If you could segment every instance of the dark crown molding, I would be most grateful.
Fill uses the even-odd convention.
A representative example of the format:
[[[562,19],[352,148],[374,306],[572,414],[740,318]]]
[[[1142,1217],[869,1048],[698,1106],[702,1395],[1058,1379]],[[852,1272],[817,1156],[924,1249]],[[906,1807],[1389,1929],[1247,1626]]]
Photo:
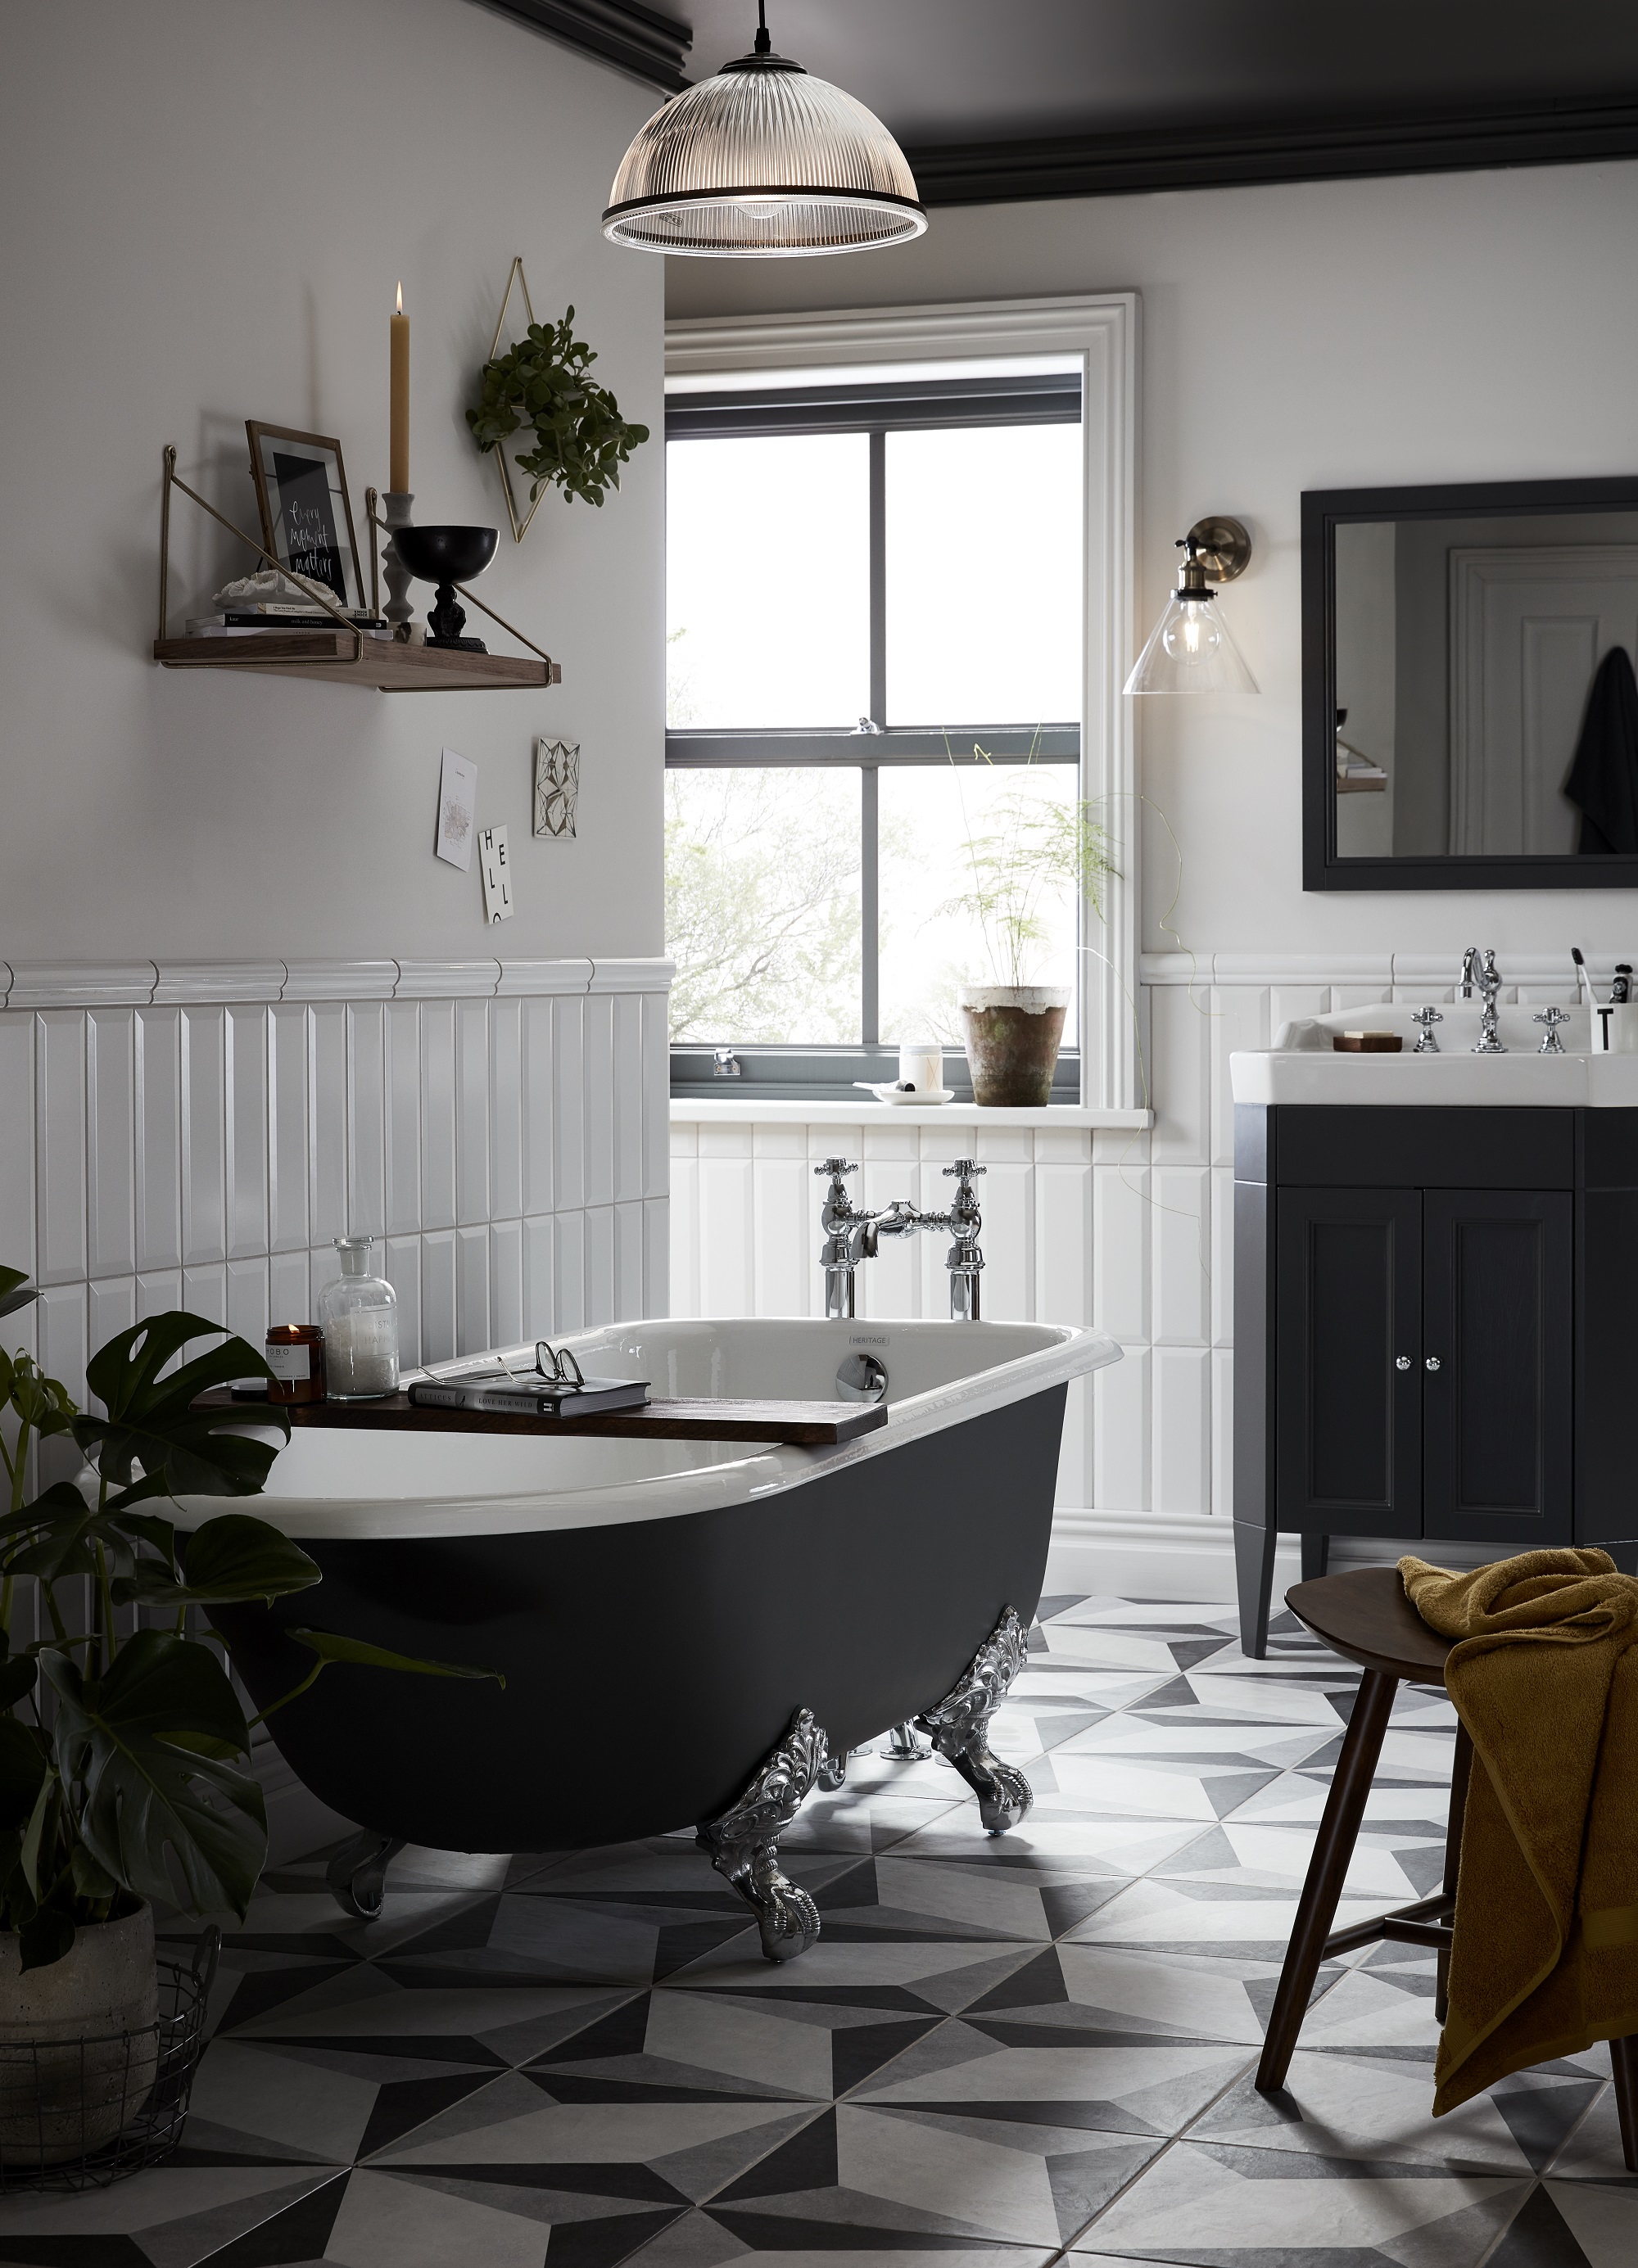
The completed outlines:
[[[692,46],[691,27],[631,0],[482,0],[482,4],[527,25],[570,47],[610,64],[672,95],[685,85],[682,66]]]
[[[1638,100],[1627,98],[1598,103],[1563,104],[1541,110],[1436,117],[1212,128],[1173,127],[1146,131],[1000,143],[907,146],[905,151],[925,205],[945,206],[1520,166],[1576,163],[1638,155]]]

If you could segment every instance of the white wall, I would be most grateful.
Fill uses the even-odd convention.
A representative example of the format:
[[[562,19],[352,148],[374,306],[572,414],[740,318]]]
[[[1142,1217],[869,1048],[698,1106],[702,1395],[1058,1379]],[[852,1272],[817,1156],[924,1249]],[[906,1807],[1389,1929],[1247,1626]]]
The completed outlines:
[[[620,152],[656,99],[639,85],[464,0],[9,0],[0,84],[0,961],[453,957],[485,951],[479,882],[432,858],[437,769],[446,740],[479,763],[479,818],[509,821],[519,906],[505,946],[521,957],[660,951],[661,453],[656,439],[601,511],[549,497],[522,549],[512,546],[495,470],[478,458],[462,421],[514,252],[524,253],[537,314],[555,317],[570,302],[628,416],[659,424],[660,263],[604,244],[597,223]],[[153,666],[160,449],[173,441],[181,474],[242,525],[256,526],[242,422],[249,416],[340,436],[357,519],[366,483],[387,487],[387,318],[400,277],[412,316],[412,480],[418,517],[501,525],[502,551],[479,588],[563,663],[560,689],[422,696]],[[530,742],[540,732],[581,740],[579,840],[535,843],[528,836]],[[173,617],[191,612],[245,556],[178,498]]]
[[[1627,288],[1638,209],[1638,163],[1590,166],[934,210],[927,236],[907,248],[843,259],[779,263],[669,262],[668,313],[683,317],[1133,288],[1141,294],[1140,549],[1144,626],[1157,614],[1173,563],[1172,540],[1206,512],[1235,512],[1252,527],[1258,556],[1224,599],[1262,696],[1146,703],[1140,723],[1144,791],[1169,816],[1183,849],[1182,891],[1173,924],[1199,953],[1413,952],[1451,956],[1472,938],[1495,946],[1504,973],[1510,955],[1564,953],[1572,939],[1627,959],[1638,931],[1625,892],[1303,894],[1300,855],[1299,495],[1309,488],[1630,473],[1638,452],[1631,370],[1638,361],[1638,295]],[[1163,828],[1145,829],[1145,946],[1171,948],[1159,924],[1177,872]]]

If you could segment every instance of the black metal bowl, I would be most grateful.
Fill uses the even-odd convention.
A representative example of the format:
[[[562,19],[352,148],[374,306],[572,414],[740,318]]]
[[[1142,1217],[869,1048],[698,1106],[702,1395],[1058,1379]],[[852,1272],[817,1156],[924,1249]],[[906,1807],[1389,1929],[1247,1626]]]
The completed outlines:
[[[400,527],[394,535],[400,559],[414,578],[441,585],[469,580],[484,570],[491,561],[498,544],[498,530],[491,527],[435,525]]]

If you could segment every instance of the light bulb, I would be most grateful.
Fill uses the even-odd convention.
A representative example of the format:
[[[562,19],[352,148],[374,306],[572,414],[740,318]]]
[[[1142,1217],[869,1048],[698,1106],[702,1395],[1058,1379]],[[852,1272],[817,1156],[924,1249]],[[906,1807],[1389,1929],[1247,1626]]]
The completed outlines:
[[[1206,661],[1221,644],[1223,634],[1212,600],[1181,599],[1165,625],[1162,641],[1168,655],[1188,666]]]

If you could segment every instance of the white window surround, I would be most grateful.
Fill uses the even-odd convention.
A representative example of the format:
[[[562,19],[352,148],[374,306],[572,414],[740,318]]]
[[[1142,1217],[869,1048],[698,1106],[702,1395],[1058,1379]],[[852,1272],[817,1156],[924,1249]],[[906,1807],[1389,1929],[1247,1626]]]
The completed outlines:
[[[673,322],[666,329],[667,379],[730,378],[748,372],[1019,356],[1066,357],[1082,376],[1085,615],[1081,796],[1103,806],[1120,844],[1121,873],[1107,877],[1103,919],[1083,916],[1082,1108],[1125,1112],[1143,1108],[1136,1022],[1139,838],[1133,719],[1120,690],[1133,648],[1137,371],[1140,301],[1135,292]]]

